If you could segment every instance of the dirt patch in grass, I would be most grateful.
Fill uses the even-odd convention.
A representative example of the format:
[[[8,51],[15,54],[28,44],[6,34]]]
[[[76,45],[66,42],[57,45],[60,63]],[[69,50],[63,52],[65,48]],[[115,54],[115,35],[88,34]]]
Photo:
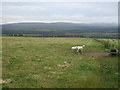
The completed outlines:
[[[109,53],[94,53],[90,52],[92,53],[85,53],[86,56],[109,56],[111,54]]]

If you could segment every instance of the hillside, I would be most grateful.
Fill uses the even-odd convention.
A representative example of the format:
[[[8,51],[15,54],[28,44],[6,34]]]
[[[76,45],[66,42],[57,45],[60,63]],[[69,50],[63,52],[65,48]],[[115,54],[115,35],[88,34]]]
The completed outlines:
[[[44,35],[48,36],[49,35],[53,36],[58,35],[76,35],[85,37],[86,36],[91,37],[91,35],[87,34],[89,33],[95,33],[93,34],[97,36],[98,33],[108,33],[103,36],[106,36],[107,34],[116,33],[117,33],[117,25],[113,24],[101,24],[103,23],[98,24],[94,24],[78,23],[67,23],[63,22],[51,23],[34,23],[30,22],[32,23],[22,23],[6,24],[2,25],[3,31],[3,35],[6,34],[4,35],[17,34],[29,34]],[[88,33],[85,35],[84,33]]]

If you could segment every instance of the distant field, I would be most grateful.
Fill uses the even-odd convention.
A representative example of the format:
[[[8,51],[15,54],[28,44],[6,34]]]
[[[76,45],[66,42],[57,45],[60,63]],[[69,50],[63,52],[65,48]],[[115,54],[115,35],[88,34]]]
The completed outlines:
[[[2,45],[3,45],[2,55],[3,65],[3,80],[10,79],[13,81],[11,83],[3,84],[3,88],[118,88],[118,57],[116,56],[109,56],[111,55],[103,56],[98,56],[94,55],[92,56],[85,54],[88,53],[108,53],[105,51],[106,47],[104,45],[94,39],[82,38],[49,38],[29,37],[3,37]],[[82,54],[76,53],[71,51],[71,47],[74,46],[78,45],[82,45],[85,44],[86,46],[84,49],[84,53]]]

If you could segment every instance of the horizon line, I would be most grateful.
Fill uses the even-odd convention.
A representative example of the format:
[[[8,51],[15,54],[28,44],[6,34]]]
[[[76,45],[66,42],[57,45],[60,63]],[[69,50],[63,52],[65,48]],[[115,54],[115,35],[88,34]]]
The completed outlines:
[[[61,23],[59,22],[64,23],[70,23],[83,24],[95,24],[95,23],[96,22],[92,23],[85,22],[73,21],[22,21],[18,22],[11,22],[1,23],[2,25],[5,24],[9,24],[22,23]],[[116,23],[107,23],[106,24],[118,24]],[[105,24],[105,21],[104,23],[102,24]],[[96,23],[97,24],[98,24],[100,23]]]
[[[86,22],[73,21],[17,21],[13,22],[6,22],[1,24],[5,24],[18,23],[27,23],[31,22],[38,23],[36,22],[40,23],[38,22],[45,23],[55,23],[60,22],[73,23],[84,23]]]

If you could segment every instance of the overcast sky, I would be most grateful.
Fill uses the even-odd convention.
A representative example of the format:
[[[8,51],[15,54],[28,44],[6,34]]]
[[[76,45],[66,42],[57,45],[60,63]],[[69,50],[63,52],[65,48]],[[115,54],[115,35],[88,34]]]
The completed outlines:
[[[70,3],[64,2],[29,2],[5,2],[3,3],[2,4],[2,20],[3,18],[2,23],[6,23],[23,22],[70,22],[87,23],[113,23],[117,24],[118,20],[118,3],[116,2],[77,2],[68,2]]]

